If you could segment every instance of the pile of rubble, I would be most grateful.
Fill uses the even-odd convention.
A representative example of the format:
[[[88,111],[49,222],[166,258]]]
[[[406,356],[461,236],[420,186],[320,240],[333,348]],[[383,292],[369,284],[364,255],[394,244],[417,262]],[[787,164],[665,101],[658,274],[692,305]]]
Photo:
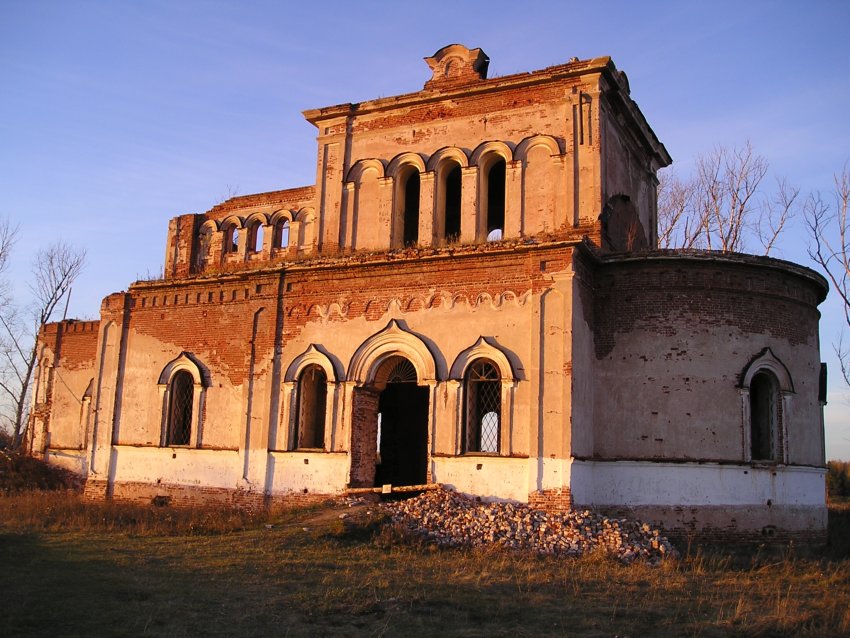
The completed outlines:
[[[510,549],[536,552],[541,554],[577,557],[600,548],[627,563],[640,559],[656,562],[664,557],[677,555],[676,550],[660,532],[646,524],[634,520],[605,517],[590,511],[573,511],[562,514],[553,514],[533,509],[526,505],[509,503],[483,503],[448,490],[433,490],[407,500],[386,503],[382,506],[388,511],[394,523],[401,525],[408,531],[442,547],[478,547],[497,544]]]

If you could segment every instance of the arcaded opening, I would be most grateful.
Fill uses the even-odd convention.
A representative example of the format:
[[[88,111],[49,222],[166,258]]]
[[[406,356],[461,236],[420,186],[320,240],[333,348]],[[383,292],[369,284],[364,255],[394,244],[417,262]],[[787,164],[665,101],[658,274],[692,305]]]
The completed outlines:
[[[418,243],[420,188],[420,177],[419,172],[414,170],[408,174],[404,182],[404,208],[402,216],[403,224],[403,246],[412,246]]]
[[[487,173],[487,241],[496,241],[501,239],[504,233],[505,211],[505,193],[506,163],[504,159],[500,158],[492,164]]]
[[[262,223],[256,220],[250,227],[248,235],[248,252],[255,253],[262,251],[263,243],[264,227]]]
[[[206,266],[209,260],[209,254],[211,245],[212,231],[208,226],[201,228],[198,234],[197,241],[196,263],[199,268]]]
[[[279,221],[275,224],[273,238],[273,248],[287,248],[289,244],[290,226],[289,220],[284,219]]]
[[[225,253],[237,253],[239,248],[239,228],[234,224],[229,224],[226,229],[224,235],[223,249]]]
[[[444,230],[443,239],[448,243],[452,243],[460,240],[461,226],[461,196],[462,190],[461,186],[462,174],[460,164],[454,163],[453,168],[446,168],[444,187],[444,205],[443,209],[444,215]]]

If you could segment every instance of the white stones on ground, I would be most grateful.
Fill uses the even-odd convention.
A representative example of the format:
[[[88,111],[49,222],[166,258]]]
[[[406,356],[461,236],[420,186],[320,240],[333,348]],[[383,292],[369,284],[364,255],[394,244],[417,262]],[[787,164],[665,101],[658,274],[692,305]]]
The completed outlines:
[[[408,531],[440,546],[449,547],[477,547],[496,544],[509,548],[549,555],[579,556],[599,548],[628,563],[641,558],[655,562],[665,556],[674,556],[678,553],[659,530],[639,521],[610,518],[588,511],[551,514],[521,504],[505,503],[482,503],[457,493],[445,490],[434,490],[403,501],[385,503],[381,506],[389,512],[393,522],[404,526]]]

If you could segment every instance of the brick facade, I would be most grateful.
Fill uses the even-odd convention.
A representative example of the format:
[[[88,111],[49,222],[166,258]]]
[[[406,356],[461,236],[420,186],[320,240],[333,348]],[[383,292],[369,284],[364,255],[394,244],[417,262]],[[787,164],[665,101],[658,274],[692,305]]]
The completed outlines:
[[[33,450],[87,475],[87,496],[188,505],[209,499],[259,508],[264,502],[319,500],[352,487],[427,481],[485,498],[510,499],[561,512],[571,507],[632,508],[676,529],[817,535],[825,526],[817,306],[827,292],[823,278],[794,264],[750,256],[656,251],[656,172],[672,161],[629,95],[628,81],[608,57],[572,62],[539,71],[489,79],[484,52],[452,44],[427,59],[434,75],[418,93],[304,111],[317,130],[317,184],[228,199],[205,213],[180,215],[169,222],[164,275],[104,298],[99,322],[60,322],[42,331],[38,390],[34,394]]]

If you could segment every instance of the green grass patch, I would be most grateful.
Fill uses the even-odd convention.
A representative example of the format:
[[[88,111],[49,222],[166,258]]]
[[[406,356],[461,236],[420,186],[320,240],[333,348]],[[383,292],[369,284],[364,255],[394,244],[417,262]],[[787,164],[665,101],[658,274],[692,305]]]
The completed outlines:
[[[796,557],[790,552],[779,558],[757,553],[748,558],[696,551],[679,560],[667,560],[657,567],[640,564],[625,566],[601,554],[578,559],[553,559],[495,550],[439,550],[390,527],[375,507],[338,505],[256,514],[223,509],[187,510],[84,502],[75,494],[31,494],[0,498],[0,585],[5,594],[4,614],[0,614],[0,636],[325,636],[838,636],[850,634],[850,560]]]

